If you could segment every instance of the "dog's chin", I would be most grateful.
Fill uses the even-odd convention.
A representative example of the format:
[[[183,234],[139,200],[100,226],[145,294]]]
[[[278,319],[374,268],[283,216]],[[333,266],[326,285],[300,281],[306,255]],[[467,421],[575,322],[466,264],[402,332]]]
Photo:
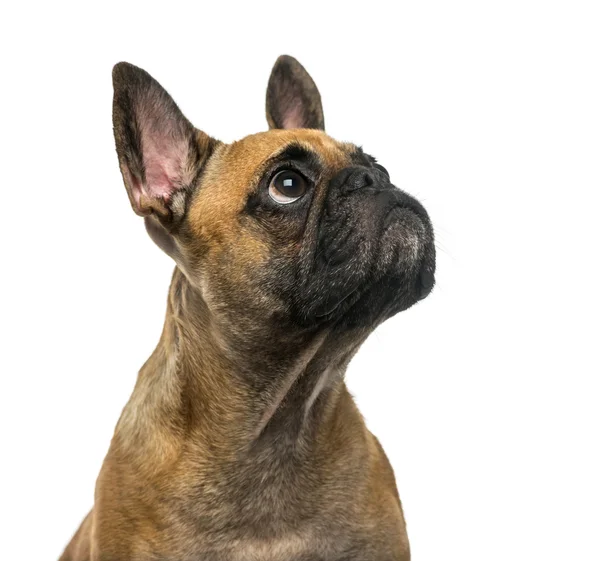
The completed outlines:
[[[427,296],[433,285],[433,281],[427,281],[428,287],[424,287],[419,276],[400,273],[394,274],[390,273],[359,287],[342,300],[335,303],[328,302],[330,308],[320,309],[313,316],[315,323],[335,326],[339,328],[373,328],[396,314],[409,308]]]
[[[372,234],[378,243],[371,246],[377,249],[369,253],[358,251],[356,255],[338,268],[339,274],[331,284],[333,290],[312,294],[312,300],[305,309],[305,320],[319,324],[334,325],[341,328],[374,327],[399,312],[407,309],[427,296],[434,286],[435,262],[435,252],[429,225],[411,211],[404,209],[394,209],[384,220],[380,228]]]

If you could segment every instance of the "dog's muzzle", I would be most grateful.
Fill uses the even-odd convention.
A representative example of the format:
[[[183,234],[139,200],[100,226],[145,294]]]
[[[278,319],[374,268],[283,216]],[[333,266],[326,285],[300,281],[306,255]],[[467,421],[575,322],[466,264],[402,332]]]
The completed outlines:
[[[386,173],[380,169],[357,166],[343,169],[330,181],[317,241],[315,269],[321,285],[313,303],[315,316],[323,317],[335,312],[342,313],[364,294],[370,293],[374,285],[382,288],[373,301],[373,305],[381,306],[384,300],[395,302],[391,307],[403,309],[426,297],[434,286],[435,258],[432,226],[425,208],[414,198],[392,185]]]

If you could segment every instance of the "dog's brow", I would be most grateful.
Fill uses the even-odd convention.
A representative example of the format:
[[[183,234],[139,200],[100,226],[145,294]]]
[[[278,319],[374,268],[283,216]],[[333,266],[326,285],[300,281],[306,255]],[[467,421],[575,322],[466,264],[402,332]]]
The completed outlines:
[[[318,153],[306,147],[299,143],[295,142],[286,146],[280,151],[274,154],[271,159],[282,161],[288,160],[301,161],[309,165],[316,167],[322,165],[321,158]]]

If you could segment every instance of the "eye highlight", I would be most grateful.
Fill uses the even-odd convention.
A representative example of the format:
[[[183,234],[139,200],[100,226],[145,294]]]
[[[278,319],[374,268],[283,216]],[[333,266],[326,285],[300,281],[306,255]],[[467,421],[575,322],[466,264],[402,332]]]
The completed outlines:
[[[282,170],[276,174],[270,182],[268,191],[270,198],[279,204],[289,204],[294,202],[301,198],[306,192],[308,188],[308,181],[300,174],[293,170]]]

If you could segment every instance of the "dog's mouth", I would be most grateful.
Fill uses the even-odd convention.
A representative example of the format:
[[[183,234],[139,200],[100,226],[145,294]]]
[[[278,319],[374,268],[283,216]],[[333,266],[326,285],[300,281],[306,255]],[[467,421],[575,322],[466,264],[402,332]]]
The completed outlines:
[[[313,272],[317,289],[313,291],[311,300],[306,307],[307,317],[318,323],[336,322],[365,325],[378,322],[381,317],[386,318],[411,306],[429,295],[435,283],[435,254],[429,221],[410,209],[394,207],[380,217],[379,223],[369,234],[359,229],[357,233],[337,232],[332,241],[343,239],[345,243],[336,247],[336,255],[325,262],[318,264],[318,269]],[[346,258],[337,258],[341,253]]]
[[[435,284],[435,277],[429,266],[424,265],[416,275],[404,276],[399,279],[388,277],[357,287],[342,298],[335,301],[327,300],[313,311],[313,316],[318,322],[341,321],[347,319],[353,323],[372,323],[367,319],[371,317],[373,323],[377,323],[378,318],[392,315],[409,307],[421,300],[425,299],[431,292]]]

